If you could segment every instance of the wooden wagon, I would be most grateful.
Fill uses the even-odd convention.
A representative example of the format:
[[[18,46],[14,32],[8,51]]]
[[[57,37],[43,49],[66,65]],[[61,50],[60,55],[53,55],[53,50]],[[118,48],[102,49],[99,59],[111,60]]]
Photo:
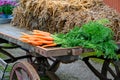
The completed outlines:
[[[60,80],[55,74],[55,73],[59,66],[61,62],[64,63],[70,63],[80,59],[79,55],[86,52],[93,52],[93,50],[85,49],[81,47],[73,48],[64,48],[58,47],[42,48],[38,46],[33,46],[29,44],[23,42],[19,40],[20,35],[21,37],[21,32],[24,32],[29,33],[31,32],[24,29],[21,29],[14,27],[9,24],[1,24],[0,27],[0,44],[5,43],[13,44],[15,46],[10,46],[8,47],[0,45],[0,52],[2,52],[2,54],[6,55],[10,58],[4,60],[0,58],[0,64],[2,64],[5,68],[3,72],[5,73],[6,71],[6,69],[9,63],[11,63],[15,62],[15,63],[12,68],[10,75],[10,80],[40,80],[40,76],[44,76],[46,75],[52,80]],[[112,75],[113,79],[114,80],[120,80],[120,71],[119,64],[118,66],[119,61],[117,61],[110,59],[105,59],[103,56],[99,57],[94,56],[96,55],[93,55],[82,58],[81,60],[83,60],[86,64],[92,71],[100,80],[113,80],[108,78],[110,77],[107,76],[108,72]],[[16,49],[14,48],[19,48],[25,51],[27,55],[21,56],[16,57],[9,52],[4,49]],[[95,58],[103,60],[103,63],[101,63],[102,67],[100,72],[90,63],[89,59],[92,59],[90,58]],[[108,65],[111,65],[112,63],[114,70]],[[2,76],[2,80],[3,80],[4,77],[4,73]],[[119,50],[115,52],[119,53]],[[26,60],[21,60],[24,59]],[[118,45],[119,47],[119,44]]]

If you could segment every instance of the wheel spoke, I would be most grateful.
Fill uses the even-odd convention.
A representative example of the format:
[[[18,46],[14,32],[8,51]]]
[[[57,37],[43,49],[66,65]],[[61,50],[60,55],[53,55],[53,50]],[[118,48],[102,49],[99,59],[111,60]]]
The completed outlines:
[[[30,80],[28,75],[27,72],[22,69],[21,68],[21,73],[23,78],[25,78],[22,80]]]
[[[120,77],[120,70],[118,66],[116,65],[115,67],[117,75],[118,76]]]
[[[101,73],[103,75],[107,78],[107,69],[110,63],[110,61],[106,61],[106,59],[103,63]]]
[[[108,70],[114,78],[115,76],[116,78],[116,75],[113,70],[109,67],[108,66]]]
[[[16,74],[18,80],[23,80],[21,73],[19,71],[15,70],[15,74]]]

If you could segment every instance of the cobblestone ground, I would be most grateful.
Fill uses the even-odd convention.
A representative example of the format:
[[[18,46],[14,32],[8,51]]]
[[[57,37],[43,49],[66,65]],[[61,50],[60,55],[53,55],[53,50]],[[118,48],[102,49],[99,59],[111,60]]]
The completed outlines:
[[[61,80],[99,80],[91,71],[86,65],[83,61],[80,60],[72,63],[66,64],[61,64],[59,69],[58,69],[56,73],[59,77]],[[99,66],[99,64],[96,64],[96,66]]]

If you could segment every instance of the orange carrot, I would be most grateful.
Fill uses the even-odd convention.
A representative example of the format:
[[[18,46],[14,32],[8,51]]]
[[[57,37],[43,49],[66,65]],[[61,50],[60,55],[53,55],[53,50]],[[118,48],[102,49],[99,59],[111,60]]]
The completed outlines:
[[[37,30],[33,30],[33,34],[38,35],[46,36],[44,35],[49,36],[50,36],[50,33],[48,32]]]
[[[40,42],[30,41],[30,45],[31,44],[35,46],[39,46],[43,44],[44,43]]]
[[[23,36],[20,36],[20,38],[30,38],[30,36],[25,35],[21,35]]]
[[[51,41],[55,40],[51,37],[41,37],[41,39]]]
[[[42,47],[44,48],[49,47],[53,47],[58,45],[55,43],[51,43],[53,44],[49,44],[41,46]]]
[[[28,43],[30,42],[28,39],[24,38],[20,38],[21,41]]]
[[[54,44],[53,40],[55,40],[49,35],[52,35],[48,32],[46,32],[38,30],[33,30],[33,34],[31,35],[27,34],[23,32],[22,31],[22,36],[20,38],[21,41],[32,44],[32,45],[37,46],[45,44],[45,45]]]
[[[30,40],[30,42],[28,43],[35,44],[41,45],[44,44],[52,44],[54,42],[52,41],[40,40],[36,40],[38,39],[34,40],[36,39],[32,40],[34,39]]]
[[[51,41],[55,40],[53,38],[49,36],[50,37],[46,36],[48,37],[44,36],[41,36],[35,35],[32,37],[45,40]]]
[[[33,33],[35,32],[31,33],[34,35],[43,36],[50,36],[50,34],[40,33],[35,33],[37,32]]]
[[[30,38],[32,36],[23,32],[21,32],[22,36],[21,34],[20,38]]]
[[[40,41],[41,39],[36,38],[32,37],[28,39],[31,41]]]
[[[55,42],[51,41],[42,41],[43,44],[53,44]]]

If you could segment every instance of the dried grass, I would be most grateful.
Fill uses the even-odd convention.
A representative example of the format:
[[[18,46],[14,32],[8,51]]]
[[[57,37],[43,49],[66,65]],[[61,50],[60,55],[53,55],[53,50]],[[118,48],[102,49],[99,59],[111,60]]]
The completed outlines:
[[[110,8],[106,5],[104,4],[102,0],[21,0],[18,7],[15,8],[13,13],[14,17],[12,21],[12,24],[17,26],[21,28],[26,28],[30,30],[37,29],[52,32],[50,33],[59,32],[63,32],[63,33],[67,32],[75,26],[80,26],[85,23],[91,20],[95,20],[103,18],[107,18],[112,22],[107,26],[111,26],[109,27],[112,28],[115,33],[115,40],[118,41],[120,40],[120,15],[114,10]]]

